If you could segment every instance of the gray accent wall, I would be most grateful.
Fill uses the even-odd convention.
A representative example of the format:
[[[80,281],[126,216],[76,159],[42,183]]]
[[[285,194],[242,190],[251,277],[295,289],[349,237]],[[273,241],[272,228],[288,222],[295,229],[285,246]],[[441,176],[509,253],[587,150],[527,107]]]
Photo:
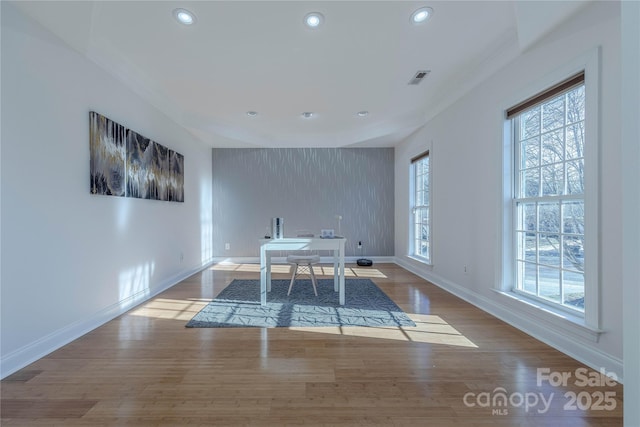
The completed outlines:
[[[324,228],[339,230],[336,215],[342,215],[341,234],[348,238],[346,256],[394,256],[394,148],[299,148],[253,149],[213,148],[213,252],[215,258],[236,257],[259,257],[258,240],[269,231],[272,217],[284,217],[285,236],[295,236],[299,230],[308,230],[318,235]],[[358,240],[363,242],[363,249],[357,249]],[[227,242],[230,249],[224,249]]]

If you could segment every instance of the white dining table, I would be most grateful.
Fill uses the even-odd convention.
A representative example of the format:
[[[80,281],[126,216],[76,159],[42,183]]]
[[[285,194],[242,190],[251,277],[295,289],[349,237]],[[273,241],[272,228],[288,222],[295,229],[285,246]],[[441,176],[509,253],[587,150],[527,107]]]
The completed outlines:
[[[334,276],[334,291],[338,292],[339,304],[344,306],[345,302],[345,279],[344,274],[345,254],[345,247],[346,239],[341,237],[328,238],[302,237],[289,238],[285,237],[280,239],[260,239],[260,299],[261,305],[266,305],[267,295],[271,290],[271,256],[273,251],[299,251],[330,250],[333,252]]]

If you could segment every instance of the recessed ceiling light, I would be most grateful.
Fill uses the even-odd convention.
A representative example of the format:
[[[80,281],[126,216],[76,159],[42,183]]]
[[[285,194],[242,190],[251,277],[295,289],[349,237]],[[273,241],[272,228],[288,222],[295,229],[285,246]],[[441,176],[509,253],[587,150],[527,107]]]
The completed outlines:
[[[314,115],[314,113],[312,112],[303,112],[302,115],[304,118],[312,118]]]
[[[368,111],[364,110],[362,111],[360,111],[356,114],[360,117],[364,117],[368,115],[369,113]]]
[[[196,19],[195,15],[191,12],[185,9],[181,8],[178,8],[173,10],[173,14],[176,20],[182,24],[187,25],[191,25],[195,23]]]
[[[428,20],[432,15],[433,13],[433,9],[429,7],[422,7],[413,12],[411,16],[411,22],[415,24],[419,24],[424,22]]]
[[[249,111],[245,114],[250,117],[254,117],[258,115],[259,114],[255,111]]]
[[[324,17],[321,13],[317,12],[311,12],[304,17],[304,22],[307,27],[314,29],[320,26],[324,21]]]

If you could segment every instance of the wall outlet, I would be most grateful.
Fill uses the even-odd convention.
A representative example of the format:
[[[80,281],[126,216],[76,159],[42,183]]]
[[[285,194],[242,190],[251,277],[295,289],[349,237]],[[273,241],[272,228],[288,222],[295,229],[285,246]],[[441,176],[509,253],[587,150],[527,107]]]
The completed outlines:
[[[230,250],[230,243],[225,243],[225,250]]]
[[[362,247],[362,243],[360,240],[358,243],[358,249],[361,249]]]
[[[464,265],[463,270],[464,270],[464,274],[467,275],[468,273],[468,269],[467,265]]]
[[[180,253],[180,262],[183,262],[184,260],[184,253],[182,250]]]

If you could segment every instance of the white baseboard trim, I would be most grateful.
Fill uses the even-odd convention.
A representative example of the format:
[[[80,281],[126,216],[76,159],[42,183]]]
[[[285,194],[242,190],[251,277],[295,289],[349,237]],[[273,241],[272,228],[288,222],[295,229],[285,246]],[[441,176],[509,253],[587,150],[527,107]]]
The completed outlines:
[[[395,263],[422,278],[484,311],[542,342],[586,365],[597,371],[604,369],[608,372],[617,374],[618,382],[623,383],[623,361],[583,342],[583,336],[567,327],[559,326],[551,320],[532,316],[517,307],[499,303],[469,290],[434,273],[426,265],[423,269],[397,256]]]
[[[208,262],[199,267],[184,271],[163,281],[152,289],[143,290],[99,311],[89,318],[80,320],[60,329],[2,357],[0,364],[0,380],[23,368],[106,323],[166,290],[194,274],[205,269],[213,263]]]
[[[214,257],[213,262],[216,264],[259,264],[260,261],[259,257]],[[374,264],[379,263],[395,263],[395,256],[375,256],[371,257],[367,256],[362,257],[360,256],[349,256],[345,258],[345,263],[356,263],[357,259],[364,258],[371,260]],[[322,256],[320,262],[324,264],[333,264],[333,256]],[[272,257],[272,263],[277,263],[279,264],[286,263],[286,257]]]

